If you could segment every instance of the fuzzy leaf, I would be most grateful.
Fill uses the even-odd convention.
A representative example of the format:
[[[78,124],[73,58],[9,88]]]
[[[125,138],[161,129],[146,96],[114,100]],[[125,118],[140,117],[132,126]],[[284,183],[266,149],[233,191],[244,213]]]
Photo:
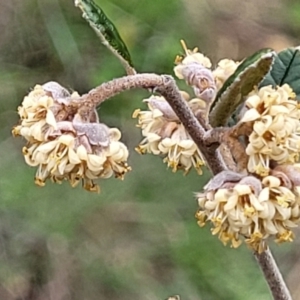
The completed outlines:
[[[119,59],[126,70],[127,74],[134,74],[136,73],[133,67],[130,55],[125,43],[120,36],[115,26],[109,19],[105,14],[102,9],[91,0],[75,0],[75,5],[81,9],[83,13],[82,15],[84,19],[89,22],[90,26],[92,27],[100,38],[103,44]]]
[[[214,101],[211,106],[209,116],[209,121],[212,127],[225,126],[228,122],[229,119],[239,106],[243,103],[245,96],[249,94],[253,89],[256,86],[260,83],[269,71],[272,65],[276,53],[271,49],[262,49],[244,60],[238,67],[234,73],[226,81],[219,91]]]
[[[274,87],[281,86],[286,83],[290,85],[290,86],[296,94],[299,101],[300,99],[300,47],[294,48],[288,48],[278,53],[274,61],[272,68],[262,82],[261,81],[260,87],[271,85]]]

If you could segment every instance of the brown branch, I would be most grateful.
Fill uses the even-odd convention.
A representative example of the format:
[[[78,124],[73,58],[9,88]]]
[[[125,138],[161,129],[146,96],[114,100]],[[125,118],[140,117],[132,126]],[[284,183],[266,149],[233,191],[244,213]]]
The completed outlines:
[[[87,94],[82,95],[81,97],[72,101],[72,104],[77,107],[83,105],[87,105],[95,107],[99,105],[104,101],[124,91],[131,90],[131,89],[140,88],[153,89],[157,87],[163,86],[165,83],[165,77],[155,74],[135,74],[115,79],[104,83],[97,87],[93,89]]]
[[[285,283],[272,254],[270,250],[268,248],[267,250],[260,254],[256,252],[254,254],[258,262],[266,280],[272,293],[274,299],[277,300],[292,300],[290,293]]]
[[[226,163],[227,168],[233,171],[239,172],[240,171],[244,171],[246,167],[247,163],[247,157],[245,154],[245,150],[244,148],[237,138],[231,136],[231,132],[232,132],[231,128],[225,127],[219,127],[217,128],[213,128],[207,131],[204,136],[204,141],[205,145],[209,146],[214,145],[220,145],[219,150],[225,163]]]
[[[222,142],[222,137],[228,130],[228,128],[226,127],[219,127],[210,129],[208,131],[207,130],[204,136],[204,141],[205,145],[210,146],[208,145],[217,144],[221,144]]]

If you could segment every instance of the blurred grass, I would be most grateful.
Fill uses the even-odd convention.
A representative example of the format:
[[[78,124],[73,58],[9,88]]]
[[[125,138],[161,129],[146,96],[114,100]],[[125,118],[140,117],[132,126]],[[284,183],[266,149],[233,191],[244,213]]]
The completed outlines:
[[[140,100],[148,96],[147,91],[131,91],[120,95],[103,104],[99,110],[101,120],[109,125],[121,128],[123,137],[131,152],[130,163],[133,169],[123,182],[113,179],[101,182],[101,195],[90,194],[80,188],[72,189],[65,183],[61,185],[48,184],[43,189],[33,185],[34,170],[25,165],[21,152],[23,141],[11,137],[11,127],[18,122],[16,109],[24,96],[35,84],[53,80],[83,93],[105,81],[125,74],[117,60],[104,48],[70,1],[47,0],[9,1],[0,0],[1,7],[0,16],[0,84],[1,91],[0,113],[0,299],[113,299],[164,299],[171,295],[180,294],[182,300],[211,299],[271,299],[264,281],[250,252],[244,246],[236,250],[225,247],[210,233],[209,228],[199,229],[194,218],[197,206],[192,193],[200,190],[210,174],[200,177],[193,172],[187,176],[171,173],[158,157],[137,155],[134,150],[141,137],[130,115],[136,107],[144,107]],[[225,6],[216,1],[166,1],[154,2],[133,0],[124,2],[103,0],[100,5],[116,25],[129,48],[138,72],[172,73],[174,57],[181,51],[179,40],[184,38],[190,47],[198,46],[216,61],[228,55],[235,59],[240,59],[258,49],[267,46],[278,48],[295,44],[299,28],[299,6],[293,0],[293,10],[283,1],[260,4],[260,9],[245,8],[239,2],[227,0]],[[296,300],[298,290],[297,275],[299,238],[293,244],[273,247]],[[275,24],[271,12],[282,11]],[[238,24],[243,20],[249,25],[240,32]]]

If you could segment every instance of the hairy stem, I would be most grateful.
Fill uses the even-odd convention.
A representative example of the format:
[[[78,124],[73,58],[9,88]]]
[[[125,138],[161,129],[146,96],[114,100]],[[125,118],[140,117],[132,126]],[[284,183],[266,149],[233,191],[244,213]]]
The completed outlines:
[[[97,87],[93,89],[87,94],[82,95],[76,102],[76,105],[91,105],[95,107],[99,105],[104,101],[124,91],[132,89],[139,88],[153,89],[157,87],[163,86],[165,83],[165,76],[161,76],[156,74],[134,74],[136,75],[131,75],[115,79],[111,81],[104,83]]]
[[[274,299],[277,300],[292,300],[290,293],[285,283],[272,254],[270,250],[268,248],[267,250],[260,254],[256,252],[254,254],[258,262],[266,280],[272,293]]]

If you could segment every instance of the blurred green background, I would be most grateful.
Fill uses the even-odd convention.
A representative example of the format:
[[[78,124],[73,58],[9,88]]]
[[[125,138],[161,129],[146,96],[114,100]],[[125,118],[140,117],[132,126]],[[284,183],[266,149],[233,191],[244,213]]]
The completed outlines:
[[[271,300],[266,284],[250,251],[244,245],[236,250],[225,247],[211,234],[209,228],[199,229],[194,217],[197,207],[193,193],[200,190],[209,177],[208,173],[200,178],[194,171],[187,176],[171,173],[158,157],[137,155],[134,148],[142,137],[130,115],[138,107],[145,108],[141,100],[149,96],[147,91],[132,91],[124,93],[104,103],[99,112],[102,121],[123,131],[123,140],[128,146],[131,154],[129,162],[133,169],[123,181],[113,179],[101,181],[101,194],[90,194],[79,187],[72,189],[67,183],[56,185],[48,183],[43,189],[34,185],[34,169],[25,165],[21,152],[24,141],[11,138],[11,129],[18,121],[16,108],[34,85],[52,80],[83,93],[104,82],[125,74],[118,62],[99,41],[93,31],[83,19],[71,0],[0,0],[0,169],[0,299],[26,300],[109,299],[114,300],[163,299],[178,293],[182,300],[239,299]],[[182,52],[179,40],[184,39],[190,48],[197,46],[215,62],[225,57],[238,60],[262,47],[272,47],[276,50],[297,45],[300,27],[300,5],[298,1],[275,1],[202,0],[145,1],[96,0],[105,12],[114,22],[130,50],[136,69],[140,72],[172,73],[174,57]],[[279,246],[271,244],[277,260],[295,299],[300,299],[299,272],[300,262],[298,253],[300,239],[296,238],[295,243]]]

